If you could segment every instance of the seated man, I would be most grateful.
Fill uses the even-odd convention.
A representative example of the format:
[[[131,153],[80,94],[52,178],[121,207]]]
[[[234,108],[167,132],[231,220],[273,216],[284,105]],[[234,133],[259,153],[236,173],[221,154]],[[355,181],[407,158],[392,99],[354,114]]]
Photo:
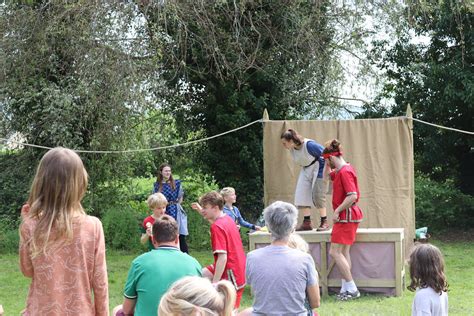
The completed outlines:
[[[310,254],[288,247],[289,236],[296,228],[298,212],[295,206],[288,203],[277,201],[267,207],[264,211],[265,222],[271,233],[272,240],[271,245],[251,251],[247,256],[247,281],[251,288],[254,295],[253,311],[245,310],[246,314],[253,312],[252,315],[291,315],[306,316],[305,298],[307,297],[311,310],[320,306],[320,297],[317,273],[313,259]]]
[[[123,305],[115,307],[113,315],[117,316],[132,315],[138,316],[145,315],[156,315],[159,303],[163,294],[167,291],[171,284],[185,276],[201,276],[201,267],[197,260],[187,254],[180,251],[179,246],[179,236],[177,223],[171,216],[164,215],[155,221],[152,228],[153,238],[155,249],[139,256],[133,260],[127,279],[124,291],[124,300]]]

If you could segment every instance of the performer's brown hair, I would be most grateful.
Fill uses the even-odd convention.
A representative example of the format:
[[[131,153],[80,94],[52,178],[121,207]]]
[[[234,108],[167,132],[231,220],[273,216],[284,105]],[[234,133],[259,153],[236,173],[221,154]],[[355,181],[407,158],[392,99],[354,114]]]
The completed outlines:
[[[304,142],[304,138],[300,135],[294,130],[293,129],[289,129],[287,130],[281,134],[281,139],[285,139],[287,141],[292,141],[297,145],[299,146],[300,145]]]
[[[224,205],[224,200],[222,196],[222,195],[215,191],[212,191],[207,193],[200,197],[199,202],[200,205],[203,206],[207,205],[214,206],[218,206],[220,210],[222,210]]]
[[[323,154],[335,152],[342,152],[342,146],[340,142],[336,139],[332,139],[334,140],[330,140],[325,143],[325,147],[323,151]]]

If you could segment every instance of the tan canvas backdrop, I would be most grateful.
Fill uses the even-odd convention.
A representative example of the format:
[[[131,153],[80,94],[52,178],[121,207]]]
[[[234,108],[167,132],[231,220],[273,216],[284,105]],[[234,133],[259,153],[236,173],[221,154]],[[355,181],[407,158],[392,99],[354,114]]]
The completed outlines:
[[[343,153],[345,158],[356,170],[361,195],[359,205],[364,213],[364,220],[359,226],[366,228],[405,228],[406,253],[413,240],[415,227],[414,196],[414,171],[412,125],[410,120],[404,117],[381,119],[319,121],[265,121],[263,146],[264,158],[264,202],[266,206],[277,200],[287,201],[293,203],[295,187],[300,168],[293,162],[288,150],[281,145],[280,134],[288,128],[293,128],[302,136],[310,138],[323,145],[328,140],[335,138],[339,139],[343,147]],[[328,219],[332,216],[331,196],[327,194],[327,201]],[[319,214],[313,209],[311,218],[319,220]]]

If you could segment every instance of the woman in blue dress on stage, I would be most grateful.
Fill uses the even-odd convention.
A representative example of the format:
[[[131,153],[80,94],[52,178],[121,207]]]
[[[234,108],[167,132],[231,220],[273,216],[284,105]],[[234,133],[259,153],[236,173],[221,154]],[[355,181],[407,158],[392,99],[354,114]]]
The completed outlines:
[[[181,205],[184,193],[181,181],[173,179],[170,164],[163,163],[165,164],[160,165],[157,180],[154,184],[153,193],[161,192],[167,199],[168,203],[165,214],[172,216],[178,222],[179,228],[179,234],[180,250],[183,252],[188,253],[188,247],[186,241],[186,236],[188,235],[187,222],[187,216]]]

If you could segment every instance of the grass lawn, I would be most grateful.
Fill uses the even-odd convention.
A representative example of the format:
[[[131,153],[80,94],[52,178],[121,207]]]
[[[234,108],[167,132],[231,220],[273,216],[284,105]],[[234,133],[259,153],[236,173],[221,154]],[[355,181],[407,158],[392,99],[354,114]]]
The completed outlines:
[[[449,315],[474,315],[474,246],[469,241],[448,243],[437,241],[433,241],[442,251],[446,259],[448,281],[450,285],[449,298]],[[411,305],[414,294],[406,289],[401,297],[386,297],[374,295],[364,295],[358,300],[350,302],[338,302],[332,297],[322,299],[321,307],[317,310],[320,315],[411,315]],[[2,255],[0,259],[0,304],[4,307],[5,315],[17,315],[24,307],[28,289],[29,279],[23,277],[18,268],[18,255]],[[122,302],[122,292],[130,263],[137,254],[132,254],[116,252],[108,252],[107,257],[109,280],[110,308]],[[211,251],[191,251],[191,253],[203,266],[209,264],[212,260]],[[252,302],[249,289],[246,289],[242,303],[243,307],[249,307]],[[409,280],[405,279],[407,285]]]

